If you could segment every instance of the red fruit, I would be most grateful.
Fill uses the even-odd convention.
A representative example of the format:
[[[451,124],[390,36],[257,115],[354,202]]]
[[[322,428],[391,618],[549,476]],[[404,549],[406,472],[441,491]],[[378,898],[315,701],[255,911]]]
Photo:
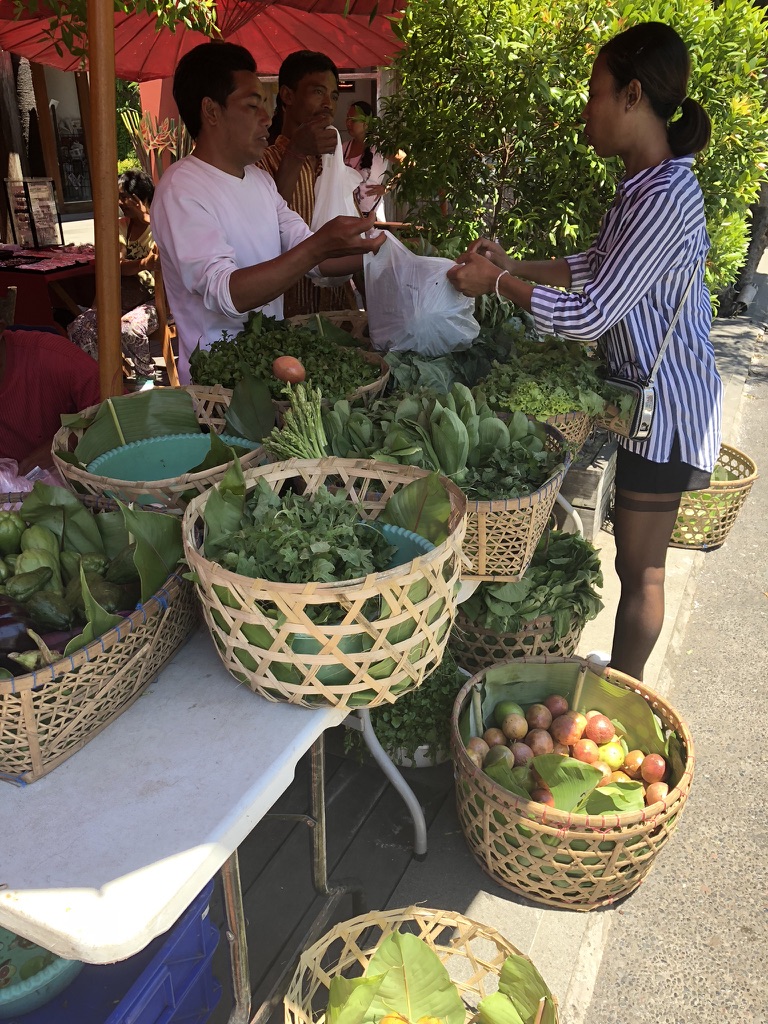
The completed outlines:
[[[534,756],[532,749],[525,743],[521,742],[515,742],[511,747],[512,752],[516,766],[527,764]]]
[[[532,790],[530,796],[531,800],[548,806],[555,806],[554,798],[550,790],[546,788],[540,787]]]
[[[522,740],[530,729],[525,718],[520,714],[512,713],[504,717],[501,723],[501,728],[507,738],[511,741]]]
[[[561,743],[555,742],[553,745],[553,752],[562,756],[570,756],[570,750],[568,746]]]
[[[552,753],[554,745],[551,735],[544,729],[532,729],[526,736],[524,741],[531,749],[535,756]]]
[[[610,782],[630,782],[632,781],[626,773],[620,770],[612,772],[610,776]]]
[[[570,711],[554,719],[549,730],[555,742],[570,746],[576,743],[582,737],[587,721],[586,717],[582,714],[574,711]]]
[[[611,781],[612,770],[605,762],[598,760],[591,765],[602,772],[603,776],[597,784],[597,788],[599,788],[609,784]]]
[[[662,782],[667,772],[667,767],[665,759],[661,755],[652,753],[647,755],[643,760],[640,770],[643,780],[649,783]]]
[[[594,741],[587,739],[581,739],[574,744],[573,749],[572,756],[576,759],[589,764],[593,763],[599,759],[598,747]]]
[[[468,751],[473,751],[479,754],[482,760],[488,752],[490,748],[486,741],[479,737],[471,737],[468,741],[466,746]]]
[[[280,356],[273,361],[272,371],[275,377],[286,382],[294,383],[303,382],[306,377],[305,369],[299,360],[291,356]]]
[[[666,798],[669,792],[669,786],[663,782],[656,782],[647,786],[645,793],[645,801],[648,806],[661,801]]]
[[[548,709],[552,715],[553,719],[565,713],[569,710],[569,704],[565,697],[558,694],[553,694],[546,698],[543,703]]]
[[[548,729],[552,723],[553,717],[548,708],[543,704],[533,704],[527,710],[525,716],[528,723],[531,729]]]
[[[645,756],[641,750],[636,749],[628,752],[625,758],[622,768],[633,780],[639,778],[640,774],[640,769]]]
[[[597,715],[602,713],[597,710],[593,709],[589,710],[585,713],[585,716],[588,720]]]
[[[611,741],[615,735],[615,727],[609,718],[602,714],[597,714],[588,719],[584,732],[585,737],[592,740],[600,746]]]
[[[484,733],[482,739],[488,744],[489,748],[498,745],[506,745],[507,742],[507,738],[500,728],[489,728]]]

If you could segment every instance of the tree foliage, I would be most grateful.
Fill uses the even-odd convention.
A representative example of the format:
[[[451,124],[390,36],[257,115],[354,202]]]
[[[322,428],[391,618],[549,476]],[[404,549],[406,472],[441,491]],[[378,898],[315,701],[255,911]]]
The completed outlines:
[[[386,152],[405,152],[397,174],[397,197],[432,242],[442,247],[466,243],[481,234],[499,239],[515,256],[539,257],[585,249],[594,235],[621,173],[619,161],[599,159],[585,142],[581,119],[591,67],[599,45],[622,29],[640,21],[657,20],[673,24],[690,46],[694,71],[689,92],[705,106],[713,120],[713,142],[697,163],[713,245],[708,275],[714,291],[734,278],[745,255],[748,209],[757,196],[768,158],[766,14],[740,0],[727,0],[714,10],[709,0],[653,0],[642,6],[623,0],[410,0],[397,31],[406,45],[393,62],[399,89],[385,101],[382,119],[374,125],[379,146]]]

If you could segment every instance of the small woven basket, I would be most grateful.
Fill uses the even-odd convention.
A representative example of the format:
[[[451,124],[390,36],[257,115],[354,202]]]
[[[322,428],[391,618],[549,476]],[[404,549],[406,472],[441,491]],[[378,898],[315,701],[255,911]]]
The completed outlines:
[[[579,616],[572,616],[567,632],[560,638],[553,637],[553,618],[547,615],[525,622],[517,633],[498,633],[476,625],[459,607],[455,623],[449,639],[449,646],[459,667],[472,674],[511,658],[532,658],[546,656],[567,657],[575,653],[583,630],[583,624]]]
[[[685,764],[681,779],[662,801],[639,812],[593,816],[566,812],[518,797],[499,785],[470,761],[458,728],[461,716],[471,699],[474,686],[483,681],[484,671],[470,678],[457,696],[452,717],[451,738],[456,777],[457,813],[466,841],[482,869],[504,887],[531,900],[549,906],[585,911],[612,903],[632,892],[642,881],[679,822],[690,788],[694,767],[693,743],[688,728],[674,708],[635,679],[606,668],[600,675],[612,683],[642,695],[665,726],[675,731],[685,750]],[[526,679],[552,680],[557,671],[560,686],[569,673],[573,684],[580,670],[588,667],[585,660],[573,657],[560,659],[540,658],[514,664],[525,666]],[[565,692],[562,688],[546,692]]]
[[[175,574],[167,579],[163,587],[139,609],[85,647],[43,669],[0,681],[0,778],[24,784],[40,779],[78,751],[136,700],[189,636],[199,619],[192,585]]]
[[[753,460],[737,449],[723,444],[716,464],[738,477],[734,480],[712,481],[709,487],[702,491],[684,492],[672,536],[670,546],[707,550],[719,547],[724,543],[757,477],[757,467]]]
[[[206,493],[193,500],[185,513],[182,529],[186,558],[198,581],[196,585],[206,621],[227,670],[267,699],[307,706],[371,707],[392,702],[401,694],[415,688],[440,663],[455,614],[466,506],[464,495],[454,484],[443,478],[451,503],[448,538],[427,554],[389,570],[343,583],[284,584],[237,575],[202,556]],[[375,520],[396,490],[427,473],[419,468],[365,460],[327,459],[317,460],[290,460],[248,471],[244,476],[249,490],[261,479],[277,493],[289,482],[298,483],[309,496],[323,486],[343,492],[361,508],[361,518]],[[335,625],[318,625],[311,614],[326,610]],[[371,603],[387,612],[369,620]]]
[[[337,976],[353,978],[362,974],[382,940],[395,931],[409,932],[424,940],[439,957],[467,1007],[467,1022],[474,1020],[478,1003],[485,997],[497,991],[500,971],[507,957],[511,955],[525,956],[497,931],[454,912],[412,906],[407,908],[375,912],[342,922],[302,953],[284,1000],[285,1024],[320,1024],[327,1008],[330,983]]]
[[[578,452],[583,446],[593,429],[593,419],[589,414],[583,411],[572,411],[554,415],[548,418],[546,422],[560,432],[573,452]]]
[[[190,493],[201,493],[224,476],[228,463],[195,473],[187,473],[177,477],[151,481],[124,481],[90,473],[61,459],[57,451],[74,451],[86,430],[63,427],[55,435],[52,448],[53,462],[63,480],[75,493],[99,496],[115,496],[126,503],[158,504],[170,512],[180,514],[185,508]],[[212,432],[221,432],[224,427],[224,417],[233,393],[220,389],[212,394],[200,395],[200,388],[186,387],[192,398],[195,413],[201,426]],[[240,457],[241,466],[245,469],[261,464],[267,460],[264,450],[260,446]],[[82,416],[93,415],[100,407],[96,405],[83,410]]]
[[[549,424],[545,424],[547,450],[563,452],[563,466],[534,491],[515,499],[501,499],[490,501],[467,501],[467,528],[464,543],[465,567],[461,578],[512,582],[519,580],[528,568],[539,540],[546,526],[571,461],[571,457],[562,434]]]

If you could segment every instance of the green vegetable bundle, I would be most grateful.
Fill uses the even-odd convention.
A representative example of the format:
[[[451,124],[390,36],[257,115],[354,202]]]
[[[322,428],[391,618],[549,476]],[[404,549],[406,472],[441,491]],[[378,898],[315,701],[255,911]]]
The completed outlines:
[[[336,335],[320,334],[315,326],[295,326],[286,321],[278,321],[264,316],[259,312],[251,312],[243,329],[234,338],[225,333],[207,349],[196,349],[190,358],[190,373],[194,384],[209,386],[219,384],[227,388],[234,388],[247,372],[268,382],[273,398],[284,399],[284,383],[273,376],[272,363],[280,356],[293,356],[303,364],[308,379],[330,400],[341,398],[374,381],[379,373],[377,367],[367,362],[358,349],[337,344]],[[345,332],[339,332],[352,341],[352,337]]]
[[[543,616],[552,616],[554,638],[559,639],[567,634],[575,616],[581,628],[596,616],[603,606],[596,589],[602,586],[603,580],[598,552],[593,545],[578,535],[547,530],[539,542],[530,565],[522,579],[511,583],[481,582],[471,597],[461,605],[462,614],[479,627],[500,633],[518,633],[526,623]]]
[[[18,647],[3,660],[3,673],[12,675],[33,670],[79,649],[121,621],[123,612],[150,598],[162,586],[182,556],[181,525],[177,518],[117,504],[115,510],[93,511],[71,492],[59,487],[50,487],[37,483],[17,512],[0,512],[0,545],[4,556],[0,561],[0,593],[19,605],[19,618],[35,627],[28,630],[27,651]],[[62,651],[49,648],[39,634],[61,634]]]

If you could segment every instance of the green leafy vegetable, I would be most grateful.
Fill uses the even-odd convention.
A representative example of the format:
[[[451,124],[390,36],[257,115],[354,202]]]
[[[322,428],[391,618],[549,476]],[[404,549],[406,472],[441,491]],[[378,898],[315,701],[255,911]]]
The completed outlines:
[[[232,397],[226,411],[225,420],[226,431],[231,434],[254,441],[261,441],[274,426],[276,414],[269,387],[265,381],[257,378],[252,373],[247,373],[235,385]]]
[[[464,1024],[465,1008],[456,988],[436,953],[426,943],[410,933],[393,932],[379,946],[366,968],[366,976],[383,975],[382,983],[371,1004],[371,1019],[376,1020],[392,1011],[402,1014],[407,1020],[416,1022],[423,1016],[435,1016],[445,1024]]]
[[[142,509],[132,509],[118,502],[128,530],[136,544],[134,559],[141,581],[141,600],[146,601],[160,589],[183,556],[180,523],[175,517]]]
[[[419,534],[434,544],[439,546],[449,535],[450,505],[450,497],[435,472],[428,476],[415,479],[395,493],[389,500],[386,507],[379,517],[379,521],[395,525]]]

